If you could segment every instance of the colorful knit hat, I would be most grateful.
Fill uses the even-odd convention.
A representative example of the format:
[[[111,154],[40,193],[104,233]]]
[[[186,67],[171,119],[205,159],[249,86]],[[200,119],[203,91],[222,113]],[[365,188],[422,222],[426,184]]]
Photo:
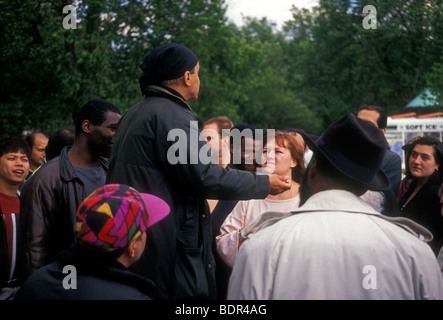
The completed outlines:
[[[152,195],[140,193],[133,188],[125,185],[117,184],[109,184],[98,189],[85,199],[79,207],[77,211],[76,233],[80,245],[89,249],[104,252],[108,252],[123,248],[133,240],[141,236],[146,230],[150,226],[159,221],[168,215],[170,210],[169,206],[161,199]]]

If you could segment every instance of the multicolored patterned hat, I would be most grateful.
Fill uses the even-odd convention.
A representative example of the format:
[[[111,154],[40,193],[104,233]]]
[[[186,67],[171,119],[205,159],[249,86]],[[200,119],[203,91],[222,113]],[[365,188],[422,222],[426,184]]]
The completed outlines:
[[[145,232],[147,228],[159,221],[168,215],[170,210],[169,206],[161,199],[155,196],[148,194],[140,193],[133,188],[126,185],[118,184],[108,184],[98,189],[86,198],[79,207],[77,211],[76,233],[80,245],[96,251],[109,252],[124,247],[132,241],[138,238]]]

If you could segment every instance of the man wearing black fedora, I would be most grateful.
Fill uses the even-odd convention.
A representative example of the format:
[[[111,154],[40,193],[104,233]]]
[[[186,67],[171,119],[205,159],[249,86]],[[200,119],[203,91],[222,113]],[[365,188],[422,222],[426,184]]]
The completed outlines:
[[[443,279],[435,256],[426,242],[433,238],[428,230],[409,219],[389,217],[381,214],[359,197],[368,190],[383,191],[390,187],[389,180],[380,169],[386,148],[386,140],[380,130],[369,122],[358,118],[354,115],[347,115],[331,125],[315,142],[305,135],[306,140],[314,155],[305,173],[300,190],[301,204],[299,209],[288,214],[275,213],[274,217],[264,221],[242,245],[235,263],[229,285],[228,299],[275,299],[279,300],[298,299],[332,299],[336,300],[353,299],[443,299]]]

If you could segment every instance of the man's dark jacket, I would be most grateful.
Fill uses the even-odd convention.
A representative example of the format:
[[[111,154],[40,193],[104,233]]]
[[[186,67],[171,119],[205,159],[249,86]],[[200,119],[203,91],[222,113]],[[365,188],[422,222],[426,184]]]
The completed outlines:
[[[385,200],[384,205],[384,209],[382,213],[389,216],[397,216],[399,210],[397,200],[398,195],[401,181],[402,171],[402,166],[401,157],[396,153],[390,150],[389,146],[386,152],[382,163],[380,168],[385,174],[388,178],[390,182],[391,188],[388,190],[384,191]]]
[[[26,278],[37,269],[54,261],[60,250],[72,247],[75,242],[74,228],[77,208],[86,197],[84,184],[78,176],[69,160],[67,153],[70,147],[65,147],[62,151],[60,156],[53,159],[39,169],[26,184],[22,192],[20,213],[21,217],[21,257],[23,266],[22,277]],[[99,164],[105,171],[108,167],[108,162],[101,158]]]
[[[164,219],[150,228],[147,237],[146,249],[140,260],[133,265],[132,270],[155,281],[157,289],[150,296],[155,299],[215,299],[216,295],[214,260],[211,250],[211,233],[210,216],[205,198],[236,199],[265,198],[269,192],[269,178],[265,175],[260,176],[246,171],[228,170],[214,164],[203,164],[198,158],[200,149],[205,145],[204,141],[197,141],[199,133],[192,122],[196,120],[185,100],[176,92],[167,88],[152,86],[145,90],[146,98],[128,110],[119,122],[108,170],[107,183],[120,183],[129,185],[141,192],[153,194],[165,200],[171,208],[171,213]],[[186,163],[171,164],[184,152]],[[177,150],[179,144],[186,149]]]

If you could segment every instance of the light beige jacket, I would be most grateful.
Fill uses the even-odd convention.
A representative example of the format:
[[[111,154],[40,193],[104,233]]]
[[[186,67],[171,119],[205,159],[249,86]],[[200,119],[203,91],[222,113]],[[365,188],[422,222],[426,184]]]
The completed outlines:
[[[228,299],[275,299],[279,300],[298,299],[387,299],[391,300],[414,299],[443,299],[443,280],[436,257],[426,242],[432,239],[432,235],[426,229],[410,220],[403,218],[389,218],[378,213],[367,203],[351,193],[341,190],[330,190],[315,194],[301,207],[289,215],[285,214],[266,220],[241,246],[234,266],[229,285]]]

